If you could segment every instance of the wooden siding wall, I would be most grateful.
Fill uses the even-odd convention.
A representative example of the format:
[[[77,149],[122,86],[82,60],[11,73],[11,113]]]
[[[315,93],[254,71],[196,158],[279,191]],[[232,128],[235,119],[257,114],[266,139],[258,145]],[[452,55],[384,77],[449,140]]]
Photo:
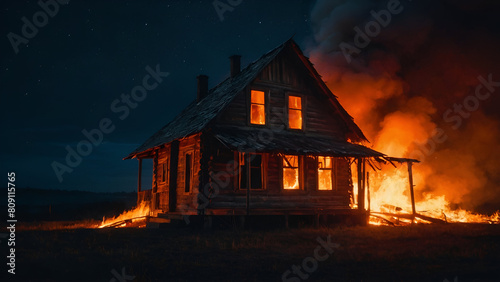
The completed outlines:
[[[335,158],[335,177],[336,187],[331,191],[317,191],[317,164],[314,156],[303,156],[303,189],[294,191],[286,191],[282,189],[282,158],[277,154],[268,154],[268,159],[264,190],[251,190],[251,209],[259,209],[263,210],[270,209],[287,209],[294,210],[298,213],[305,210],[311,211],[321,209],[349,209],[350,200],[349,195],[349,173],[347,169],[348,161],[343,158]],[[211,196],[210,203],[207,207],[209,211],[216,213],[231,213],[233,209],[245,210],[246,201],[246,190],[238,190],[238,169],[233,169],[233,164],[237,163],[237,154],[226,148],[220,146],[210,161],[210,167],[211,183],[217,183],[217,194]],[[220,209],[219,212],[213,209]]]
[[[200,165],[200,134],[195,134],[179,141],[178,169],[177,173],[176,206],[176,210],[184,214],[196,214],[198,209],[196,197],[198,193]],[[185,154],[191,152],[192,154],[192,168],[191,187],[189,193],[185,193],[186,155]]]

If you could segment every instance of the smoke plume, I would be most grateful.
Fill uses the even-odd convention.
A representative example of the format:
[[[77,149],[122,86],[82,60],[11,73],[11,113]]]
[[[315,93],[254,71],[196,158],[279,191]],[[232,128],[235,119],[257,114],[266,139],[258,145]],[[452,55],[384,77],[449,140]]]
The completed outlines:
[[[365,133],[371,143],[367,145],[394,157],[412,157],[420,159],[423,163],[415,165],[417,200],[432,197],[444,196],[453,208],[459,207],[480,212],[492,212],[500,208],[500,106],[500,21],[496,14],[500,5],[486,1],[413,1],[319,0],[313,8],[311,16],[314,39],[307,50],[312,61],[331,90]]]

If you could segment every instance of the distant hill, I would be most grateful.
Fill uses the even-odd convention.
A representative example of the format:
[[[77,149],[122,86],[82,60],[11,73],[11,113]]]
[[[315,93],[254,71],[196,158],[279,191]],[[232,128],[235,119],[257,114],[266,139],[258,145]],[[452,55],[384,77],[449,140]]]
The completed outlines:
[[[103,216],[109,217],[119,214],[125,210],[130,209],[135,206],[137,197],[135,192],[100,193],[84,191],[57,190],[49,189],[25,188],[16,188],[16,216],[19,221],[58,220],[102,219]],[[5,199],[0,205],[3,211],[7,209],[7,202]]]

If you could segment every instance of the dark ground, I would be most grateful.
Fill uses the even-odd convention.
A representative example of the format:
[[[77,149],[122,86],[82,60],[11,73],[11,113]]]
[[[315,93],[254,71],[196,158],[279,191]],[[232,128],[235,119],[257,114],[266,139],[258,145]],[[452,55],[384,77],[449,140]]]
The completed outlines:
[[[37,230],[18,230],[16,236],[16,280],[49,281],[131,281],[116,279],[112,271],[136,277],[134,281],[281,281],[282,274],[294,265],[302,265],[305,258],[314,256],[314,251],[319,244],[317,238],[325,239],[331,235],[331,241],[340,245],[328,258],[318,263],[317,269],[310,274],[307,281],[440,281],[500,281],[500,225],[457,224],[396,227],[339,227],[332,229],[297,229],[264,231],[204,230],[195,230],[187,228],[137,229],[130,228],[98,230],[84,229],[45,231]],[[304,281],[291,273],[288,281]],[[323,256],[327,253],[322,248],[319,254]]]

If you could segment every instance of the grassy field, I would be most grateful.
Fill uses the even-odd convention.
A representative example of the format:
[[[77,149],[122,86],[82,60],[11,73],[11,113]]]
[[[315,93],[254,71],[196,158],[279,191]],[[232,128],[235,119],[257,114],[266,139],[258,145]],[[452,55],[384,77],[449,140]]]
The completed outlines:
[[[500,281],[500,225],[448,224],[444,225],[424,225],[400,227],[341,227],[330,229],[295,229],[266,231],[198,230],[172,228],[160,229],[79,229],[46,231],[36,230],[18,230],[16,236],[16,280],[51,281],[131,281],[117,279],[116,274],[136,277],[132,281],[282,281],[283,274],[288,270],[287,281],[391,281],[455,281]],[[335,246],[331,255],[318,240],[327,241],[328,235]],[[292,264],[300,268],[300,274],[293,274]]]

